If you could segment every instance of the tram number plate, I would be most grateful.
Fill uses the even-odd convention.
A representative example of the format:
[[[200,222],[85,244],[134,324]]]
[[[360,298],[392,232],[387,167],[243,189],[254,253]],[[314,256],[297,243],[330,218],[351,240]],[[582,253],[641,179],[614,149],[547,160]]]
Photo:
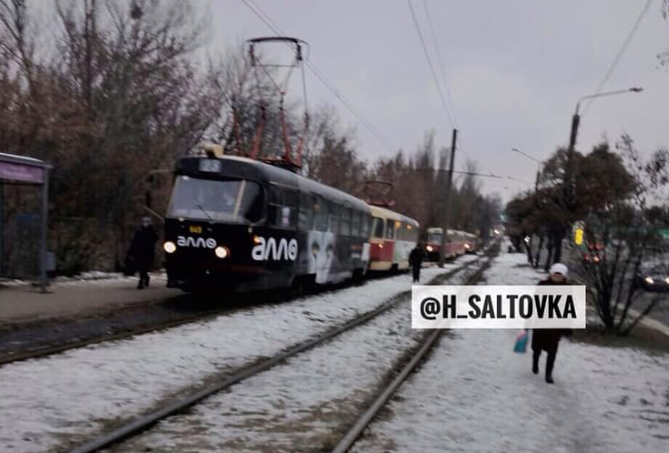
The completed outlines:
[[[188,230],[192,233],[202,234],[202,227],[200,226],[191,225]]]
[[[211,173],[215,173],[220,172],[221,168],[221,162],[217,160],[209,159],[200,160],[199,167],[200,171],[205,172]]]

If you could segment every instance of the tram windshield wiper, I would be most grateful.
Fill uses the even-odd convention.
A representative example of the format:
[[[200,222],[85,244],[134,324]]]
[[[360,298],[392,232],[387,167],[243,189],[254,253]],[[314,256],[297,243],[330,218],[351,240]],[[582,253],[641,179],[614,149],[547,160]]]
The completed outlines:
[[[207,217],[211,223],[214,223],[214,219],[213,218],[209,213],[201,204],[196,201],[194,201],[195,206],[199,208]]]

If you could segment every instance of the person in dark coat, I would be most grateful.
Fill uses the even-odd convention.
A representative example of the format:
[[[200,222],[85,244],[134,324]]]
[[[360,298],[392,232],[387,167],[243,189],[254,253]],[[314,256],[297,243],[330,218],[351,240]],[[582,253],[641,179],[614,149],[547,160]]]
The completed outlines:
[[[158,239],[158,236],[149,217],[143,217],[141,227],[135,232],[128,254],[132,261],[136,270],[139,272],[139,278],[138,289],[143,289],[149,286],[149,278],[148,271],[152,268],[155,254],[155,245]]]
[[[411,252],[409,258],[409,263],[412,268],[413,276],[413,282],[419,282],[422,263],[425,258],[425,253],[419,242]]]
[[[533,329],[532,340],[533,359],[532,366],[532,372],[537,375],[539,371],[539,360],[542,350],[547,352],[545,375],[546,382],[550,384],[554,383],[552,376],[555,361],[559,342],[562,336],[571,334],[571,330],[567,329]],[[538,285],[567,285],[568,267],[561,263],[554,263],[550,270],[548,279],[539,282]]]

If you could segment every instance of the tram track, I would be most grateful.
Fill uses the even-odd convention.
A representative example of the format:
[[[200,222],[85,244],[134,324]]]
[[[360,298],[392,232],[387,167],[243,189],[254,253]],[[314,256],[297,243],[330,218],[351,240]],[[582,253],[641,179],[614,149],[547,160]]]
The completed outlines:
[[[409,295],[411,291],[405,291],[392,297],[384,303],[374,309],[362,314],[351,320],[328,330],[317,336],[292,346],[271,357],[241,368],[225,375],[217,383],[210,380],[208,384],[178,398],[163,402],[144,415],[128,421],[104,435],[93,439],[69,451],[75,453],[95,452],[130,438],[150,428],[158,422],[172,415],[177,414],[211,396],[218,393],[285,362],[292,357],[313,349],[360,325],[364,324],[395,307]],[[486,260],[486,256],[482,256],[454,269],[433,278],[430,284],[438,284],[451,278],[459,273],[464,272]]]
[[[428,332],[424,335],[419,345],[403,357],[404,365],[386,385],[380,387],[374,398],[370,400],[367,409],[359,413],[355,421],[340,439],[336,446],[332,449],[331,453],[347,453],[362,435],[365,429],[370,425],[400,387],[420,366],[427,358],[433,348],[438,342],[445,329],[436,329]],[[479,281],[490,264],[489,260],[468,278],[466,284],[472,285]]]
[[[17,347],[0,348],[0,366],[32,359],[41,358],[68,351],[107,342],[122,340],[137,336],[182,326],[192,323],[206,321],[244,309],[250,306],[256,307],[274,303],[287,303],[299,297],[286,293],[266,293],[247,293],[234,296],[224,304],[218,304],[210,298],[204,301],[197,300],[195,295],[181,295],[162,302],[154,303],[118,313],[101,315],[75,320],[37,324],[0,331],[0,342],[8,345],[13,342],[14,331],[20,331],[22,339],[36,337],[37,341],[20,340]],[[318,291],[318,294],[350,287],[350,284],[340,284]],[[394,277],[398,274],[370,277],[370,281]],[[262,300],[254,302],[251,298]],[[184,305],[190,308],[183,309]]]
[[[221,378],[219,382],[213,382],[179,398],[165,402],[156,407],[150,412],[129,421],[104,435],[93,439],[69,451],[73,453],[83,453],[94,452],[120,443],[148,430],[158,422],[183,411],[220,392],[282,364],[293,357],[314,349],[334,339],[344,333],[364,324],[396,307],[410,295],[410,291],[405,291],[394,296],[378,307],[338,326],[332,328],[315,337],[290,347],[271,357],[242,368]],[[448,272],[433,278],[430,284],[439,284],[472,267],[480,267],[482,261],[489,262],[491,258],[488,253],[488,257],[482,256]]]

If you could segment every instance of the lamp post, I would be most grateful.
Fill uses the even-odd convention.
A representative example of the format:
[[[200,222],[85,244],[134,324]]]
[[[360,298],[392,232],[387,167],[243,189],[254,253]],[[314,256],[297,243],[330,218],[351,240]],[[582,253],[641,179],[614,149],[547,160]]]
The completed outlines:
[[[566,213],[570,212],[574,206],[574,202],[573,197],[574,193],[573,168],[573,162],[575,151],[575,147],[580,121],[580,115],[579,113],[581,102],[585,100],[628,93],[638,93],[644,90],[640,87],[631,87],[631,88],[587,95],[578,99],[574,113],[572,117],[569,145],[567,152],[567,159],[565,171],[565,177],[563,189],[562,206]],[[554,256],[554,262],[558,262],[561,260],[562,242],[562,238],[565,234],[562,230],[556,246],[556,252]],[[564,224],[563,230],[567,228]]]

